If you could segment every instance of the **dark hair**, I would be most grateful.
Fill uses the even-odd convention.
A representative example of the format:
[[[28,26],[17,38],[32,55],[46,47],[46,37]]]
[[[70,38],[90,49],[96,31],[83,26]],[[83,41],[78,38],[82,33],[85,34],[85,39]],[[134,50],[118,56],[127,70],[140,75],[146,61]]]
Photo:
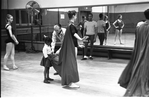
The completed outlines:
[[[51,43],[52,41],[53,40],[49,37],[47,35],[45,38],[44,36],[44,41],[47,45],[47,43]]]
[[[68,15],[69,19],[72,19],[74,15],[76,15],[77,12],[74,10],[70,11],[68,11]]]
[[[100,20],[101,19],[103,19],[103,14],[101,12],[99,15]]]
[[[89,15],[94,16],[92,15],[94,14],[90,13],[89,12],[88,17]]]
[[[8,18],[9,19],[14,16],[11,16],[13,15],[8,14],[6,16],[6,23],[8,22]]]
[[[120,13],[117,18],[119,19],[122,15]]]
[[[149,9],[148,9],[144,11],[145,18],[148,19],[149,19]]]
[[[84,17],[86,16],[82,16],[82,19],[86,18]]]
[[[108,20],[108,16],[106,14],[104,17],[104,20]]]
[[[61,28],[62,27],[61,24],[58,23],[54,25],[57,25]]]

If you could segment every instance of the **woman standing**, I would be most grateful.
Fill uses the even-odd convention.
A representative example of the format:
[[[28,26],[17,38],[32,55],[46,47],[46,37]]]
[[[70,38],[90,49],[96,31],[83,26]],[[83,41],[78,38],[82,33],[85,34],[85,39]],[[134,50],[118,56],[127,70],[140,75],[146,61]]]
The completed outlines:
[[[11,24],[13,21],[13,16],[9,14],[7,14],[6,19],[6,26],[5,27],[7,35],[7,39],[5,40],[6,46],[6,53],[4,57],[4,61],[3,68],[5,70],[9,70],[9,69],[6,64],[7,64],[7,61],[10,54],[10,57],[12,61],[13,65],[13,69],[17,69],[18,68],[15,64],[15,58],[14,60],[15,50],[15,44],[18,44],[19,43],[15,36],[13,32],[13,28],[12,28]]]
[[[115,28],[115,37],[114,46],[116,43],[116,39],[118,34],[120,44],[122,44],[121,39],[122,31],[124,27],[124,22],[122,20],[122,15],[120,15],[122,14],[118,15],[118,18],[113,24]]]
[[[99,20],[97,22],[97,32],[99,33],[97,33],[100,43],[100,45],[103,45],[104,40],[105,36],[105,25],[106,25],[104,20],[104,16],[101,12],[99,15]]]
[[[110,23],[108,19],[108,16],[106,14],[104,18],[105,24],[105,29],[106,27],[105,34],[105,46],[107,43],[107,36],[108,38],[109,31],[111,27]]]
[[[68,13],[69,21],[69,25],[67,26],[64,38],[60,52],[59,57],[59,63],[61,67],[61,73],[59,73],[62,79],[62,85],[66,85],[66,86],[78,88],[79,86],[75,84],[75,83],[79,81],[79,77],[77,63],[76,56],[77,58],[77,52],[78,48],[77,50],[78,44],[77,39],[82,41],[86,38],[84,37],[85,38],[80,38],[78,34],[77,28],[75,27],[74,23],[77,17],[77,15],[76,11],[69,11]]]

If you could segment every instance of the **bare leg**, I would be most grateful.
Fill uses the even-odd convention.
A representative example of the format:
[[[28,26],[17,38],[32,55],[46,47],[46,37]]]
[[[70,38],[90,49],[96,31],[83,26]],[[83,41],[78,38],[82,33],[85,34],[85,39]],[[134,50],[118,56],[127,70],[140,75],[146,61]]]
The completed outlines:
[[[105,31],[107,32],[106,35],[105,41],[105,45],[107,45],[107,42],[109,31]]]
[[[119,38],[120,44],[122,44],[121,40],[122,30],[122,28],[119,32]]]
[[[50,83],[50,80],[49,82],[47,76],[48,74],[49,69],[48,71],[49,68],[48,67],[44,67],[44,81],[42,82],[46,83]]]
[[[115,37],[114,46],[116,43],[116,39],[119,32],[119,30],[117,28],[115,31]]]
[[[11,52],[12,48],[12,43],[7,43],[6,46],[6,53],[4,57],[4,62],[3,67],[5,70],[9,70],[9,69],[6,64],[7,64],[7,61]]]
[[[78,50],[76,46],[75,49],[75,55],[77,59],[77,56]]]
[[[15,52],[15,46],[16,45],[12,44],[11,56],[10,57],[12,61],[13,65],[13,69],[17,69],[18,68],[15,64],[15,58],[14,60]]]

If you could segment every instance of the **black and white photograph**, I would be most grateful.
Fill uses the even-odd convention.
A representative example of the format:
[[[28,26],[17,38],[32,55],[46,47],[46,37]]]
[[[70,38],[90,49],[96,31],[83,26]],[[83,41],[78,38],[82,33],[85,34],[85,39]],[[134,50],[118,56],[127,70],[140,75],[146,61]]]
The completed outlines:
[[[0,98],[52,98],[56,99],[61,98],[68,99],[72,98],[77,99],[87,98],[91,99],[108,98],[114,98],[135,97],[139,98],[144,97],[149,97],[149,0],[1,0],[1,89]]]

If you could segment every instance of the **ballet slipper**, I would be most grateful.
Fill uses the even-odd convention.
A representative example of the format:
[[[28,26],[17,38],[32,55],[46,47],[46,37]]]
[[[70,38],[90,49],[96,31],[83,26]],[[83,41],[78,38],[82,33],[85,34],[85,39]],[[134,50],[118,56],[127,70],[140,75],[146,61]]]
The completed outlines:
[[[3,69],[9,71],[9,69],[5,64],[3,68]]]
[[[81,87],[73,83],[70,83],[69,86],[71,88],[79,88]]]
[[[13,67],[14,70],[19,68],[15,65]]]

